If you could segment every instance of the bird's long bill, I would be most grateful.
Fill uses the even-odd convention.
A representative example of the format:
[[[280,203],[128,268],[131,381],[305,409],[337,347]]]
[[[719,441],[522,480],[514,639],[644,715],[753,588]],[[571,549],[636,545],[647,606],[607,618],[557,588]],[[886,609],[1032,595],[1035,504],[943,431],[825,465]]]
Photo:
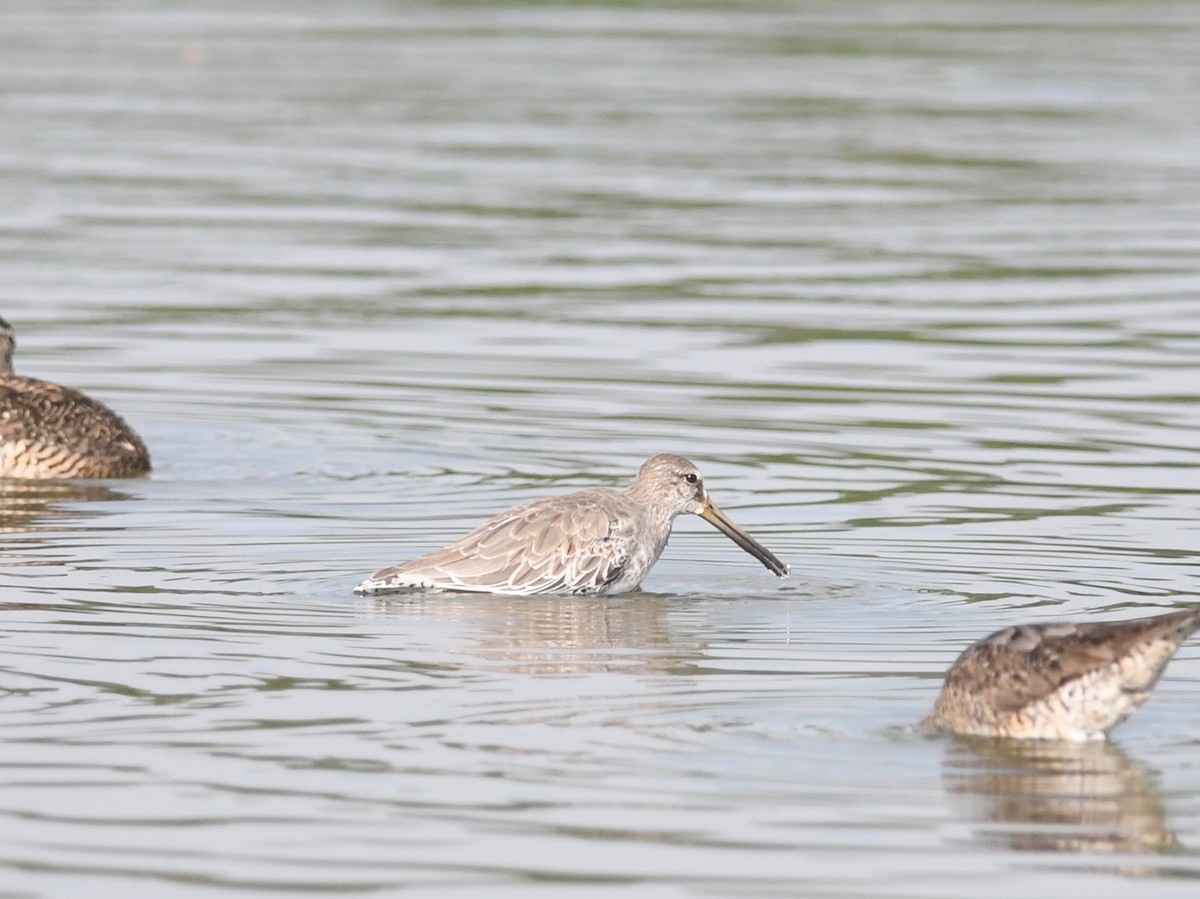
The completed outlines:
[[[737,544],[741,548],[759,560],[766,568],[779,577],[787,576],[789,568],[773,554],[734,523],[713,503],[711,499],[707,499],[699,516],[713,525]]]

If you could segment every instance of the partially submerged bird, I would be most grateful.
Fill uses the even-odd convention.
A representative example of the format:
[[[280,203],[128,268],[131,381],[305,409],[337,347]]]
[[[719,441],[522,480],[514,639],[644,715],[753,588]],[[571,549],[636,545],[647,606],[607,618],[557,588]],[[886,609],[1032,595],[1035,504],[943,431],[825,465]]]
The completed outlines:
[[[150,456],[142,440],[122,418],[106,406],[77,391],[49,382],[14,374],[11,366],[16,337],[9,323],[0,317],[0,476],[22,478],[110,478],[142,475],[150,471]]]
[[[674,454],[659,454],[644,462],[633,484],[623,490],[597,488],[531,502],[495,516],[452,545],[419,559],[377,571],[355,589],[359,593],[446,591],[522,595],[545,594],[616,594],[635,590],[665,549],[676,516],[693,513],[707,520],[779,577],[787,575],[788,567],[724,515],[710,499],[699,470],[691,461]]]
[[[1129,716],[1148,699],[1163,670],[1185,639],[1200,627],[1200,608],[1122,622],[1024,625],[1003,629],[967,647],[947,673],[941,696],[921,726],[930,731],[1005,738],[1081,741],[1104,739],[1107,732]]]

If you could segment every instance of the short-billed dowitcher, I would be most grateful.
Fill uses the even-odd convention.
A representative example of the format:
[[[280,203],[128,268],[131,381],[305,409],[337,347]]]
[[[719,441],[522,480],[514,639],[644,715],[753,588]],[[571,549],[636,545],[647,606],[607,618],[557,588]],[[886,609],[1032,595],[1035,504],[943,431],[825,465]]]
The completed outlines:
[[[8,322],[0,317],[0,476],[24,478],[109,478],[142,475],[150,470],[150,456],[142,440],[122,418],[103,404],[77,391],[53,383],[13,374],[12,357],[15,346],[14,332]]]
[[[1185,639],[1200,627],[1200,608],[1155,617],[1103,623],[1021,625],[1000,630],[965,649],[947,674],[941,695],[921,726],[930,731],[1005,738],[1080,741],[1101,739],[1148,699],[1164,668]]]
[[[634,483],[623,490],[597,488],[535,501],[497,515],[455,543],[416,560],[377,571],[355,589],[359,593],[446,591],[523,595],[546,594],[618,594],[636,589],[665,548],[676,516],[694,513],[712,524],[778,576],[786,576],[788,567],[724,515],[710,499],[700,472],[692,462],[678,455],[660,454],[644,462]]]

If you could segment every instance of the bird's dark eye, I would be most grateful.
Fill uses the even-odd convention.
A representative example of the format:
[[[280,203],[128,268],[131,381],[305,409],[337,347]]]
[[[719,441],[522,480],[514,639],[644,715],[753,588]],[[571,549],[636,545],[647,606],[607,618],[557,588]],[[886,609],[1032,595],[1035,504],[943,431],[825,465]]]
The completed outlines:
[[[684,480],[689,484],[693,485],[699,483],[699,477],[695,472],[690,472],[684,475]]]

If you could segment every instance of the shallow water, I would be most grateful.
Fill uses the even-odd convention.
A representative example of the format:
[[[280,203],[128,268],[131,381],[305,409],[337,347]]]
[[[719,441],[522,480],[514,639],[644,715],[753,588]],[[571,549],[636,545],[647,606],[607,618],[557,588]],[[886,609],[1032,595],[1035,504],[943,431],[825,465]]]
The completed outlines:
[[[955,654],[971,639],[1015,621],[1147,614],[1193,601],[1200,534],[1200,77],[1197,10],[1177,4],[539,4],[387,4],[339,4],[10,6],[0,36],[0,312],[18,328],[18,371],[79,386],[121,410],[152,446],[155,475],[127,482],[0,486],[0,896],[282,894],[947,896],[1193,894],[1200,874],[1200,648],[1185,645],[1149,704],[1105,747],[1021,750],[914,734]],[[794,568],[781,582],[702,522],[685,518],[641,593],[613,598],[445,598],[382,602],[349,594],[365,573],[440,545],[507,505],[557,491],[627,482],[645,456],[668,449],[695,458],[722,508]]]

